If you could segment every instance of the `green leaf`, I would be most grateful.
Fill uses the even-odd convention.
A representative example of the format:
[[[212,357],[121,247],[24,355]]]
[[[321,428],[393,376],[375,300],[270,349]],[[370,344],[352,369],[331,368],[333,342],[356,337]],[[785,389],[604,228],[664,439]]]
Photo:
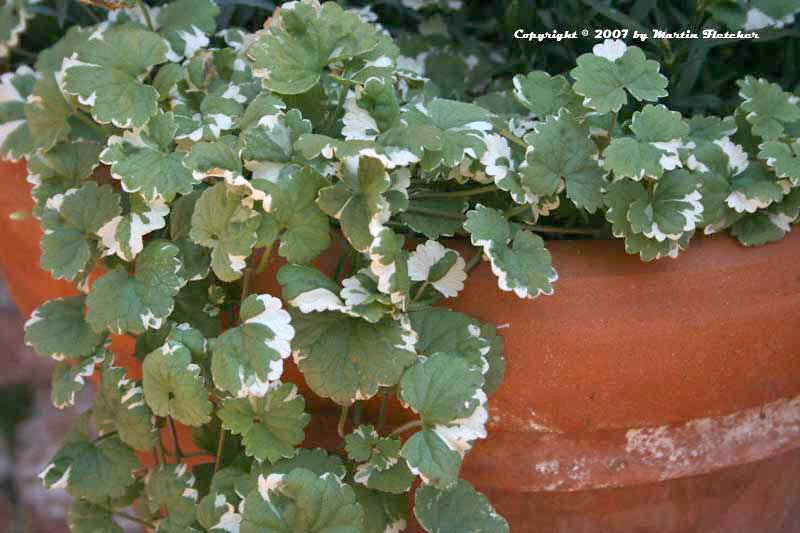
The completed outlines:
[[[187,468],[186,463],[176,465],[161,465],[151,471],[148,477],[144,497],[145,503],[152,513],[160,513],[163,508],[167,511],[167,517],[160,522],[159,531],[163,530],[187,531],[189,526],[195,522],[195,509],[198,499],[198,492],[195,487],[195,477]]]
[[[405,531],[408,515],[408,496],[387,494],[356,486],[354,488],[357,500],[364,510],[364,533],[380,533]]]
[[[770,83],[764,79],[758,79],[748,76],[736,83],[740,89],[739,94],[743,101],[740,106],[752,128],[752,132],[766,140],[778,139],[783,133],[785,124],[800,120],[800,105],[795,96],[783,90],[778,84]]]
[[[706,232],[725,224],[730,210],[726,203],[726,200],[730,194],[730,186],[726,178],[714,172],[707,172],[698,176],[700,186],[699,191],[702,197],[702,204],[703,208],[702,219],[702,223],[697,227],[704,227]]]
[[[468,417],[485,402],[485,396],[481,391],[483,377],[480,369],[470,365],[465,359],[456,354],[439,352],[417,362],[405,372],[400,383],[399,395],[402,402],[420,415],[424,423],[429,425],[446,424],[454,420]]]
[[[614,172],[616,178],[628,178],[639,180],[646,176],[660,178],[664,172],[683,166],[677,151],[683,147],[682,138],[689,134],[689,127],[678,112],[670,111],[662,105],[647,105],[640,111],[634,113],[631,125],[634,137],[620,137],[614,138],[604,152],[605,159],[604,167]]]
[[[170,318],[177,323],[187,322],[204,333],[205,337],[213,337],[219,335],[221,329],[220,302],[212,298],[214,292],[221,291],[221,287],[215,285],[207,279],[202,281],[190,282],[175,295],[175,306]]]
[[[40,151],[28,158],[28,181],[34,185],[32,195],[36,203],[33,212],[37,218],[41,218],[48,200],[57,194],[64,194],[67,190],[80,186],[82,180],[92,175],[96,166],[100,164],[99,155],[102,150],[102,146],[93,142],[73,142],[58,144],[46,152]]]
[[[440,352],[419,361],[405,372],[400,384],[400,397],[402,402],[421,416],[425,429],[407,441],[402,452],[413,472],[422,476],[425,482],[445,486],[452,484],[457,477],[461,459],[470,448],[473,440],[486,437],[485,423],[488,419],[488,413],[485,407],[486,396],[482,389],[483,377],[480,369],[470,365],[468,361],[458,355]]]
[[[387,319],[372,324],[358,318],[345,317],[338,313],[325,312],[295,315],[293,322],[297,332],[292,347],[298,351],[299,366],[309,387],[320,396],[330,398],[341,405],[350,405],[357,399],[368,399],[376,394],[380,386],[392,386],[398,383],[404,369],[414,361],[413,337],[398,321]]]
[[[247,101],[247,97],[241,92],[241,86],[234,84],[220,84],[207,89],[203,85],[200,90],[207,92],[198,106],[193,100],[180,101],[173,106],[177,126],[176,139],[187,139],[193,141],[214,141],[221,138],[222,133],[238,128],[238,118],[243,112],[243,104]]]
[[[373,239],[372,229],[380,226],[390,218],[389,205],[383,195],[390,189],[391,181],[380,160],[367,156],[359,158],[348,158],[342,163],[339,175],[340,179],[335,185],[320,189],[317,202],[321,210],[328,215],[340,221],[344,235],[355,249],[363,252],[368,249]]]
[[[152,85],[158,92],[160,101],[168,100],[176,86],[185,76],[185,72],[181,65],[174,63],[169,63],[161,66],[153,79]]]
[[[430,486],[423,486],[416,493],[414,513],[421,526],[428,532],[447,533],[459,533],[467,531],[477,533],[509,533],[510,527],[506,520],[495,511],[486,497],[475,490],[467,481],[459,480],[455,486],[447,490],[443,490]]]
[[[357,470],[354,477],[354,481],[361,484],[370,489],[390,494],[403,495],[409,492],[416,478],[416,476],[409,467],[406,461],[401,460],[396,462],[390,467],[384,470],[379,470],[369,463],[360,465]]]
[[[83,500],[74,500],[70,506],[67,520],[70,530],[75,533],[124,533],[124,529],[113,520],[113,512],[104,507],[93,504]]]
[[[542,294],[549,295],[553,293],[552,283],[558,279],[558,275],[551,265],[552,259],[549,252],[544,248],[544,242],[539,236],[509,224],[499,211],[477,204],[475,209],[468,212],[464,227],[471,235],[471,241],[473,245],[482,247],[491,262],[493,272],[498,278],[498,286],[505,291],[513,291],[519,298],[534,298]]]
[[[282,459],[274,463],[254,463],[251,473],[255,474],[252,486],[246,492],[257,487],[257,479],[260,474],[266,477],[271,474],[287,474],[296,469],[301,468],[312,472],[319,476],[328,475],[343,481],[347,471],[339,455],[330,454],[321,448],[310,449],[306,448],[298,448],[296,454],[290,458]]]
[[[93,408],[93,419],[96,427],[101,435],[117,432],[121,441],[135,449],[150,452],[159,440],[153,423],[154,419],[152,412],[145,404],[142,387],[127,377],[125,369],[111,365],[109,361],[103,368],[100,378],[100,384]]]
[[[25,344],[33,347],[40,355],[58,360],[62,360],[66,358],[76,358],[91,355],[103,340],[103,335],[94,332],[86,321],[84,315],[84,296],[74,296],[50,300],[35,310],[25,325]]]
[[[134,471],[139,468],[139,463],[132,450],[114,435],[93,443],[82,436],[74,436],[54,456],[39,476],[47,488],[65,488],[70,495],[76,498],[83,498],[93,503],[105,503],[108,498],[116,498],[125,494],[127,488],[135,482]]]
[[[410,469],[415,475],[419,475],[424,483],[434,485],[438,487],[447,487],[453,485],[458,479],[462,460],[462,456],[458,451],[451,449],[445,441],[433,430],[425,429],[416,433],[406,441],[402,449],[401,454],[406,460]]]
[[[283,369],[283,360],[291,354],[290,343],[295,334],[295,330],[290,324],[290,315],[282,309],[281,301],[267,294],[248,296],[244,301],[240,310],[241,325],[229,329],[212,343],[212,362],[211,369],[215,386],[238,397],[254,396],[261,397],[269,391],[270,383],[279,379]]]
[[[220,11],[216,4],[213,0],[175,0],[164,6],[158,14],[157,23],[159,33],[166,38],[170,46],[170,61],[179,61],[181,57],[191,57],[196,50],[208,46],[209,41],[205,34],[213,34],[216,28],[216,18]]]
[[[768,166],[775,169],[776,174],[781,178],[787,178],[792,181],[793,186],[800,186],[800,140],[797,140],[791,144],[775,141],[765,143],[760,146],[759,158],[766,160]]]
[[[194,179],[200,181],[208,177],[221,177],[231,184],[236,184],[242,176],[242,163],[240,155],[241,150],[237,143],[237,139],[232,136],[225,136],[220,139],[210,142],[198,142],[192,145],[190,153],[184,161],[184,165],[192,171]]]
[[[282,288],[282,297],[289,305],[299,308],[301,312],[305,313],[328,310],[347,311],[346,307],[338,295],[341,287],[316,268],[310,266],[292,265],[284,265],[278,272],[277,279]]]
[[[44,73],[54,73],[60,70],[64,59],[70,57],[76,50],[79,45],[87,40],[92,33],[92,28],[83,27],[76,25],[67,29],[63,36],[51,47],[41,51],[38,55],[35,65],[35,70]]]
[[[405,110],[403,118],[409,126],[401,126],[400,131],[405,131],[407,146],[412,152],[424,149],[424,155],[420,164],[424,170],[434,170],[440,166],[451,167],[457,166],[468,156],[474,159],[480,159],[486,149],[486,145],[481,137],[492,128],[490,120],[491,114],[486,110],[473,104],[437,98],[426,104],[419,103]],[[384,144],[396,144],[403,146],[402,142],[391,142],[391,134],[398,130],[392,130],[380,141]]]
[[[176,129],[174,115],[170,112],[154,115],[139,134],[126,131],[123,136],[112,136],[100,157],[103,163],[111,165],[112,177],[121,180],[124,191],[131,193],[138,192],[147,200],[160,199],[170,202],[179,194],[184,195],[190,193],[197,182],[193,178],[191,171],[182,164],[187,152],[173,151],[173,142]]]
[[[368,53],[379,45],[379,34],[369,25],[363,22],[357,14],[345,11],[338,4],[327,2],[321,5],[307,0],[283,9],[273,17],[268,30],[247,51],[254,64],[254,74],[264,79],[264,86],[275,93],[292,95],[306,92],[319,82],[321,74],[328,65],[349,60]]]
[[[25,105],[25,116],[32,146],[44,150],[48,150],[52,148],[59,142],[68,140],[74,125],[72,121],[75,112],[64,96],[54,75],[47,73],[37,80],[32,93]]]
[[[299,158],[295,157],[294,148],[295,142],[304,134],[310,133],[312,129],[311,123],[303,118],[299,110],[293,109],[286,113],[278,112],[274,115],[268,115],[260,119],[257,124],[243,131],[241,139],[244,148],[242,156],[246,167],[253,172],[253,180],[276,181],[281,174],[282,170],[295,160],[302,162]]]
[[[445,308],[429,308],[409,314],[412,329],[418,334],[417,352],[424,355],[431,355],[438,352],[446,352],[455,354],[485,374],[496,371],[495,367],[503,368],[502,339],[496,347],[499,339],[489,327],[463,314]]]
[[[504,356],[504,341],[503,337],[497,334],[497,328],[493,325],[484,323],[481,327],[481,336],[487,340],[490,344],[490,349],[485,355],[488,362],[488,369],[483,371],[484,375],[484,384],[483,389],[487,395],[494,393],[502,383],[504,378],[506,367],[506,362]]]
[[[374,140],[380,132],[384,132],[399,124],[400,116],[400,109],[393,83],[385,78],[379,77],[371,77],[362,85],[356,86],[355,91],[348,94],[345,104],[345,114],[343,118],[344,127],[341,134],[347,139]]]
[[[136,26],[122,25],[94,31],[89,40],[79,45],[76,59],[65,59],[63,68],[63,89],[70,94],[77,95],[81,103],[90,107],[94,119],[102,124],[111,123],[120,128],[141,127],[158,111],[158,94],[155,89],[142,83],[139,78],[147,74],[152,67],[166,61],[168,46],[158,35]]]
[[[431,287],[446,297],[455,297],[463,288],[463,283],[467,275],[463,258],[457,252],[450,250],[433,240],[429,240],[425,244],[419,245],[415,251],[411,254],[408,262],[410,280],[428,282]]]
[[[80,359],[72,363],[65,361],[58,362],[54,369],[51,382],[51,401],[56,408],[61,409],[74,405],[76,394],[86,387],[86,379],[94,374],[96,365],[102,363],[110,354],[104,349],[100,349],[91,355]]]
[[[641,199],[630,204],[627,217],[634,232],[643,234],[650,239],[654,238],[660,242],[667,239],[679,240],[684,233],[693,231],[702,218],[703,206],[701,202],[701,195],[698,189],[699,184],[696,178],[687,171],[680,170],[670,172],[664,175],[654,187],[648,199]]]
[[[421,208],[427,211],[433,211],[446,214],[459,215],[464,213],[468,204],[463,198],[427,198],[425,199],[412,199],[409,203],[409,210],[401,213],[399,219],[414,231],[434,240],[444,237],[452,237],[461,228],[462,222],[456,218],[448,218],[421,213],[414,210]]]
[[[747,215],[734,223],[731,227],[731,234],[738,239],[741,244],[749,247],[762,245],[783,239],[789,227],[787,222],[773,215],[762,213]]]
[[[358,462],[354,476],[354,481],[374,490],[396,494],[404,494],[410,489],[415,477],[405,462],[400,460],[400,452],[402,444],[399,438],[387,437],[380,437],[372,425],[358,427],[350,434],[345,439],[347,453],[351,460]]]
[[[202,280],[206,278],[210,271],[210,251],[206,248],[196,244],[187,239],[173,240],[173,242],[180,250],[181,269],[180,276],[187,280],[194,281]]]
[[[240,533],[288,533],[301,531],[305,533],[360,533],[364,521],[363,510],[357,502],[352,488],[343,484],[335,477],[329,474],[318,476],[309,470],[298,468],[286,474],[273,474],[266,477],[259,477],[258,488],[250,492],[245,501]]]
[[[246,260],[257,239],[257,231],[261,222],[258,215],[236,191],[231,190],[224,184],[220,183],[204,191],[195,206],[191,219],[190,237],[193,242],[211,249],[211,267],[218,278],[223,281],[234,281],[242,276],[242,271],[246,265]]]
[[[169,233],[170,239],[174,240],[185,239],[189,237],[191,228],[191,220],[197,201],[205,190],[195,189],[190,194],[178,197],[170,206],[171,210],[169,224]]]
[[[651,196],[642,183],[629,180],[623,180],[610,183],[603,199],[606,204],[606,217],[612,225],[612,233],[616,237],[625,239],[626,252],[630,254],[639,254],[642,260],[650,261],[664,257],[676,257],[682,249],[687,248],[692,232],[683,233],[678,240],[668,239],[661,241],[634,232],[631,223],[628,218],[629,209],[634,203],[645,204],[651,201]]]
[[[0,155],[9,160],[18,160],[34,151],[33,143],[25,114],[26,101],[30,95],[36,82],[36,74],[27,66],[21,66],[14,72],[8,72],[0,76]]]
[[[408,297],[411,283],[408,270],[409,254],[404,248],[404,238],[386,227],[379,230],[369,250],[371,276],[377,278],[377,289],[381,292],[390,296],[390,301],[401,308],[405,308],[405,302]],[[366,301],[360,301],[359,304],[366,304]]]
[[[539,197],[552,195],[560,191],[566,182],[567,194],[576,205],[593,213],[602,203],[601,191],[605,183],[603,170],[599,165],[597,148],[590,136],[588,126],[580,123],[568,112],[562,111],[556,116],[549,116],[545,123],[538,123],[534,131],[526,136],[525,141],[530,145],[525,160],[520,168],[520,176],[522,187]]]
[[[366,463],[380,471],[388,469],[395,464],[402,444],[399,438],[387,437],[380,437],[374,427],[370,425],[361,425],[345,437],[345,449],[350,459],[355,462]]]
[[[583,105],[590,107],[600,113],[617,112],[629,101],[626,91],[638,101],[655,101],[667,95],[666,87],[668,83],[667,78],[659,73],[659,65],[656,61],[648,60],[640,48],[627,46],[621,41],[606,40],[603,44],[595,45],[593,54],[584,54],[578,57],[577,66],[571,72],[572,77],[576,80],[573,86],[574,91],[584,97]]]
[[[270,218],[274,220],[279,232],[280,244],[278,248],[279,255],[292,263],[304,263],[313,259],[330,246],[329,219],[317,203],[318,194],[328,182],[318,173],[309,167],[304,167],[295,172],[283,173],[273,181],[254,180],[255,186],[269,194],[269,199],[264,202]]]
[[[277,120],[279,115],[286,110],[286,104],[274,94],[265,91],[258,94],[248,105],[239,121],[240,128],[243,132],[250,128],[263,124],[270,123]]]
[[[785,193],[784,187],[779,184],[774,174],[768,171],[761,165],[748,165],[747,169],[730,179],[731,194],[726,198],[726,202],[729,207],[738,213],[752,213],[782,199]]]
[[[238,500],[238,496],[230,496],[217,491],[213,490],[201,499],[196,511],[198,521],[209,533],[220,532],[224,531],[229,533],[238,531],[241,520],[241,515],[236,513],[236,509],[233,504],[229,502],[229,496],[234,502]],[[223,469],[215,476],[214,480],[218,479],[219,474],[227,472]]]
[[[96,232],[108,222],[120,213],[119,198],[109,185],[98,186],[95,182],[90,182],[77,189],[71,189],[62,194],[57,194],[49,199],[43,212],[41,222],[44,233],[41,243],[42,252],[41,265],[56,278],[71,280],[87,275],[93,260],[97,254]]]
[[[304,412],[305,402],[302,396],[298,396],[296,386],[291,384],[276,384],[263,397],[235,398],[225,399],[218,413],[224,428],[238,435],[242,435],[246,454],[262,461],[274,462],[280,459],[293,456],[296,452],[295,447],[305,439],[304,429],[310,420],[310,416]]]
[[[391,312],[392,296],[382,293],[380,287],[381,281],[369,268],[362,268],[355,275],[342,280],[342,287],[339,293],[340,298],[330,293],[331,285],[320,284],[296,298],[293,303],[303,312],[331,310],[342,312],[355,317],[359,317],[371,323],[377,322],[385,315]],[[339,287],[333,287],[334,293]]]
[[[521,104],[541,119],[550,116],[557,116],[564,108],[574,116],[582,113],[583,109],[580,97],[575,93],[567,80],[562,76],[552,76],[542,71],[534,71],[524,76],[519,74],[513,78],[514,88],[514,95]]]
[[[178,275],[181,267],[178,247],[166,241],[151,241],[136,258],[135,273],[132,277],[123,269],[112,270],[95,281],[87,298],[87,320],[95,331],[109,330],[117,334],[128,333],[140,334],[149,329],[159,329],[174,308],[174,297],[187,282]]]
[[[139,196],[129,198],[127,213],[113,218],[96,232],[105,248],[104,255],[116,255],[124,261],[131,262],[144,249],[144,237],[148,234],[163,228],[166,224],[165,217],[169,214],[169,209],[163,200],[157,199],[146,202]]]
[[[29,20],[34,14],[28,9],[28,1],[22,0],[4,2],[0,7],[0,57],[6,62],[8,57],[14,50],[20,42],[20,36],[26,29]]]
[[[192,355],[188,347],[178,342],[169,340],[160,348],[147,355],[142,365],[144,394],[145,400],[156,415],[164,417],[169,416],[182,423],[191,426],[199,426],[208,422],[213,408],[206,389],[201,367],[192,361]]]

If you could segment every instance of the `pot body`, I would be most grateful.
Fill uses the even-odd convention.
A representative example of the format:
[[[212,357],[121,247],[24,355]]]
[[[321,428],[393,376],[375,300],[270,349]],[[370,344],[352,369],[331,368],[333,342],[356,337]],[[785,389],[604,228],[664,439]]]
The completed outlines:
[[[490,400],[489,439],[478,442],[464,464],[464,476],[489,495],[498,510],[508,518],[514,532],[800,532],[800,233],[792,232],[783,242],[748,251],[726,236],[697,239],[680,259],[647,264],[625,253],[621,242],[567,241],[547,243],[560,276],[554,296],[525,301],[500,291],[487,264],[480,265],[470,276],[453,308],[498,326],[506,344],[506,381]],[[38,267],[40,228],[34,219],[10,222],[8,214],[31,207],[24,166],[0,163],[0,172],[6,185],[0,201],[0,262],[12,295],[25,315],[46,299],[74,292],[66,283],[54,281]],[[277,295],[274,264],[253,287]],[[335,405],[313,396],[308,400],[314,412],[334,414]],[[120,351],[130,353],[131,343],[117,342]],[[288,369],[293,380],[300,380],[295,369]]]

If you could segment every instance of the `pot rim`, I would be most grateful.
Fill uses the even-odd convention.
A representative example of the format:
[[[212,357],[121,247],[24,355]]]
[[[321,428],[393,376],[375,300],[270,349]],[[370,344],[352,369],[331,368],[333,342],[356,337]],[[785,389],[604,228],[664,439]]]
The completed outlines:
[[[464,464],[464,472],[469,479],[492,490],[510,490],[526,492],[551,491],[574,491],[646,484],[704,474],[728,467],[762,460],[800,447],[800,395],[790,399],[782,399],[757,407],[722,416],[700,418],[681,424],[595,432],[590,435],[570,435],[554,433],[527,433],[493,432],[490,440],[479,442]],[[514,466],[498,473],[498,464]]]

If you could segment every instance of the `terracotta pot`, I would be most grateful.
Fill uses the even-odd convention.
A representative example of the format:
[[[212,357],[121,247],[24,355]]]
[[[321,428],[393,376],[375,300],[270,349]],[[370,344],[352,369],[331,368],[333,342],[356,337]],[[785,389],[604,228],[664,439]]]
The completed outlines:
[[[517,532],[800,532],[800,266],[800,234],[792,232],[783,242],[748,251],[727,237],[698,238],[680,259],[647,264],[625,254],[621,242],[565,241],[548,243],[560,276],[554,296],[526,302],[499,290],[487,264],[476,268],[454,308],[500,326],[506,343],[507,369],[505,383],[491,399],[490,439],[479,441],[465,463],[464,476],[485,492]],[[5,164],[0,169],[6,187],[0,203],[0,259],[13,297],[26,315],[42,301],[70,290],[37,268],[39,228],[35,221],[9,222],[7,214],[30,207],[22,166]],[[332,427],[333,406],[328,401],[311,397],[310,403],[321,416],[320,428]],[[274,267],[256,286],[275,293]]]

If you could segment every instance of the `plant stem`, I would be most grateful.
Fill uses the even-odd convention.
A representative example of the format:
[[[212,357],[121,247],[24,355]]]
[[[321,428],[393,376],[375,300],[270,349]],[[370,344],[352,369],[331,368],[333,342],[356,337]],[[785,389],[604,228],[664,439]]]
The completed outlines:
[[[406,212],[443,218],[462,221],[465,220],[465,216],[463,214],[443,212],[431,209],[419,207],[410,207],[404,211]]]
[[[91,116],[80,109],[75,109],[76,113],[72,114],[75,116],[82,122],[97,132],[104,136],[107,134],[103,127],[99,124],[95,122]]]
[[[345,433],[345,425],[347,420],[347,416],[349,411],[349,404],[342,407],[337,427],[337,432],[340,437],[344,439]]]
[[[362,402],[360,401],[356,401],[354,405],[353,414],[353,426],[357,427],[361,424]]]
[[[225,438],[225,431],[220,425],[220,437],[219,437],[217,449],[215,457],[214,467],[213,471],[215,475],[219,469],[221,462],[221,457],[223,449]]]
[[[418,419],[408,422],[394,429],[389,435],[391,437],[397,436],[411,429],[417,428],[422,426],[422,421]]]
[[[603,229],[583,228],[565,228],[553,226],[541,225],[531,225],[526,227],[531,230],[536,232],[553,233],[569,235],[569,234],[580,235],[599,235],[603,233]]]
[[[500,189],[495,185],[487,185],[485,186],[465,190],[448,192],[440,191],[423,191],[412,194],[412,198],[448,198],[465,197],[493,192]]]
[[[95,439],[94,442],[95,443],[99,442],[107,438],[117,435],[117,431],[114,431],[107,433],[100,436]]]
[[[419,288],[414,296],[410,302],[410,304],[414,304],[422,295],[425,290],[429,285],[429,281],[427,279]]]
[[[611,138],[613,134],[613,130],[616,128],[618,119],[618,112],[614,111],[611,116],[611,123],[609,129],[608,135],[609,139]]]
[[[530,224],[525,227],[531,231],[558,234],[571,235],[599,235],[603,233],[603,229],[585,228],[566,228],[555,226]],[[508,220],[530,208],[528,204],[524,205],[513,207],[505,213],[505,216]]]
[[[270,260],[274,246],[274,244],[266,249],[263,253],[256,267],[255,272],[257,274],[261,274],[266,268]]]
[[[531,208],[529,204],[522,204],[524,205],[510,207],[505,213],[504,215],[506,219],[510,219],[519,214],[522,213]]]
[[[337,261],[334,271],[333,275],[333,279],[336,283],[340,281],[340,277],[344,267],[345,260],[347,259],[347,253],[342,253]]]
[[[378,431],[382,430],[382,429],[385,424],[386,413],[389,395],[387,391],[383,391],[381,395],[381,399],[378,419],[377,426]]]
[[[526,142],[515,135],[507,129],[503,129],[499,131],[502,136],[521,147],[527,151],[528,145]]]
[[[179,462],[184,456],[180,447],[178,439],[177,433],[174,422],[171,416],[167,416],[167,418],[174,444],[174,451],[177,458]]]
[[[163,465],[164,464],[163,453],[160,441],[159,441],[157,446],[154,447],[154,449],[153,453],[156,460],[159,465]]]
[[[249,293],[250,280],[252,271],[248,267],[244,273],[242,284],[242,288],[240,298],[240,304],[245,300]]]
[[[240,302],[243,302],[249,294],[252,275],[262,273],[265,269],[270,259],[273,247],[271,246],[263,251],[255,268],[250,267],[246,268],[244,274],[242,282],[242,289],[240,297]]]
[[[143,13],[145,20],[149,30],[155,32],[155,28],[150,15],[149,11],[145,5],[143,0],[137,0],[137,4]]]
[[[468,273],[479,264],[484,254],[482,249],[478,249],[475,253],[465,265],[465,272]]]
[[[101,505],[97,505],[100,507],[111,513],[116,516],[136,523],[144,527],[151,529],[155,529],[156,525],[144,520],[137,517],[124,512],[111,509]]]
[[[101,22],[100,16],[99,18],[84,2],[80,2],[80,5],[84,12],[85,12],[92,18],[94,23],[98,23]]]
[[[340,112],[342,111],[348,91],[348,88],[342,85],[336,108],[331,117],[327,122],[325,130],[330,132],[330,131],[335,125]]]

